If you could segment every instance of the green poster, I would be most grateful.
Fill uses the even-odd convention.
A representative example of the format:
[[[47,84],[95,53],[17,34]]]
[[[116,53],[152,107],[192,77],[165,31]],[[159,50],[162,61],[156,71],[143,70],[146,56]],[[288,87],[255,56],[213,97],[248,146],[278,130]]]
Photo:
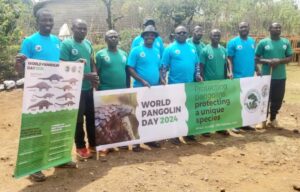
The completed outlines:
[[[240,80],[223,80],[221,81],[207,81],[204,83],[195,83],[185,84],[186,94],[186,106],[188,109],[189,115],[188,122],[188,135],[192,135],[226,129],[231,128],[242,127],[242,114],[241,116],[242,107],[240,103]]]
[[[56,166],[71,161],[71,152],[73,144],[81,89],[82,72],[83,64],[75,63],[70,63],[66,62],[56,63],[34,60],[29,60],[26,62],[22,117],[20,136],[18,155],[14,176],[17,178],[31,174],[41,170]]]

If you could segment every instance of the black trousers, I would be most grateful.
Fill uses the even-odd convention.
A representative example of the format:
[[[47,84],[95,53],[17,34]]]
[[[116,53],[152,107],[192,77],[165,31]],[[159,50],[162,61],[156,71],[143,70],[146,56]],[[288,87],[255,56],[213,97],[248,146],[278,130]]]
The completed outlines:
[[[282,105],[283,100],[285,92],[285,89],[286,79],[272,79],[271,82],[269,102],[269,108],[268,110],[270,114],[270,119],[271,121],[276,119],[276,116]]]
[[[95,145],[95,126],[94,109],[93,90],[90,90],[86,91],[81,91],[81,94],[79,108],[77,120],[75,135],[75,140],[76,148],[84,148],[86,147],[84,137],[85,139],[84,125],[83,127],[84,121],[84,116],[85,118],[85,124],[89,146],[94,147]]]

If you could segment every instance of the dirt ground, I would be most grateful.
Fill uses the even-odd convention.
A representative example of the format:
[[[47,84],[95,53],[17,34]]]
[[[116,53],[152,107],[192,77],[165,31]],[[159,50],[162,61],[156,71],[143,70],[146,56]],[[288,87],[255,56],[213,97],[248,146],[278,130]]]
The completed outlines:
[[[279,116],[279,123],[285,128],[281,130],[275,129],[258,130],[254,132],[244,132],[240,134],[231,133],[230,137],[226,137],[215,134],[208,138],[198,136],[198,142],[191,144],[183,144],[177,147],[164,141],[161,149],[146,150],[140,153],[124,150],[110,153],[108,156],[97,161],[95,158],[84,162],[79,162],[79,169],[50,169],[43,172],[48,176],[47,181],[40,183],[33,183],[28,178],[16,179],[12,178],[16,159],[21,120],[22,90],[16,90],[9,92],[0,92],[0,146],[2,146],[0,153],[0,191],[10,192],[19,191],[27,192],[36,191],[50,192],[59,191],[137,192],[154,192],[158,191],[169,192],[214,192],[218,191],[235,192],[294,192],[293,185],[300,185],[300,135],[296,130],[300,130],[298,119],[300,115],[300,85],[299,81],[300,71],[300,66],[288,66],[287,90],[284,104]]]

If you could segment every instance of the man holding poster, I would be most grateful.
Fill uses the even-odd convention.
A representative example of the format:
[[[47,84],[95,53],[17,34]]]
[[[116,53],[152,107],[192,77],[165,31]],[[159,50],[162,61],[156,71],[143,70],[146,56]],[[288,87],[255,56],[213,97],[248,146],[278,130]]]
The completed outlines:
[[[97,71],[94,62],[93,55],[93,49],[91,43],[85,38],[87,34],[87,25],[85,21],[80,19],[75,19],[72,24],[73,37],[66,39],[62,42],[60,56],[61,60],[68,61],[77,61],[81,60],[85,62],[84,69],[84,76],[82,85],[80,102],[76,128],[75,135],[76,152],[78,157],[81,159],[87,159],[92,157],[91,150],[93,153],[95,146],[95,129],[94,108],[93,91],[93,87],[97,87],[99,83],[99,78],[96,72]],[[87,149],[84,140],[85,136],[83,124],[84,122],[84,115],[85,117],[87,136],[89,145],[89,149]]]
[[[59,50],[60,46],[60,40],[55,36],[50,33],[53,27],[54,23],[52,14],[48,10],[44,9],[40,9],[36,14],[37,22],[39,31],[24,39],[21,46],[21,51],[16,57],[16,71],[20,74],[24,74],[25,61],[28,57],[28,59],[35,59],[48,61],[59,62],[59,58],[60,52]],[[30,175],[30,179],[37,182],[46,181],[46,176],[40,171],[37,172]],[[61,167],[76,168],[77,164],[74,162],[71,162],[61,165]]]

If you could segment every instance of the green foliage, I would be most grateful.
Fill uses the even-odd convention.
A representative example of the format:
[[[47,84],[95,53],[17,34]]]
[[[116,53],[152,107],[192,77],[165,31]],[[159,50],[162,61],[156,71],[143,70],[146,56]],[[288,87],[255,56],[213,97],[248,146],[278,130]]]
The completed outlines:
[[[120,34],[120,38],[119,47],[128,53],[129,53],[131,46],[132,40],[141,33],[141,30],[139,29],[134,28],[130,29],[127,29],[121,30],[119,34]]]

